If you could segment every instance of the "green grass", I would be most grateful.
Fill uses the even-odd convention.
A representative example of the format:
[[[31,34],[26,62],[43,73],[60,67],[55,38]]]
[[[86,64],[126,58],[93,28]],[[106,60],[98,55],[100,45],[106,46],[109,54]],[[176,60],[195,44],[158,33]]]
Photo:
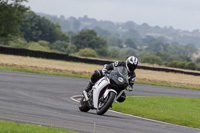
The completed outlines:
[[[8,67],[0,66],[0,70],[16,71],[23,72],[34,73],[45,74],[52,75],[67,76],[71,77],[86,78],[90,78],[90,76],[76,74],[66,73],[61,73],[49,72],[45,71],[33,70],[21,68]]]
[[[113,104],[113,106],[111,109],[116,111],[138,116],[152,119],[166,122],[195,128],[200,128],[200,99],[198,98],[178,97],[164,97],[158,96],[160,97],[127,97],[126,101],[122,103]]]
[[[67,76],[73,77],[84,78],[90,78],[90,76],[83,75],[77,74],[65,73],[61,73],[49,72],[45,71],[33,70],[20,68],[8,67],[0,66],[0,70],[4,70],[15,71],[25,72],[34,73],[45,74],[52,75]],[[172,87],[181,88],[192,89],[196,89],[200,90],[200,88],[199,87],[185,86],[176,85],[168,84],[161,83],[157,83],[145,82],[137,81],[134,83],[141,84],[145,84],[152,85],[163,86]]]
[[[11,122],[4,121],[0,121],[0,133],[77,133],[74,131],[72,131],[64,129],[60,129],[48,127],[44,127],[40,125],[36,125],[26,124]]]
[[[189,86],[175,85],[162,83],[157,82],[159,83],[145,82],[141,81],[137,81],[134,83],[143,84],[154,85],[161,86],[172,87],[179,88],[192,89],[200,90],[200,88],[198,87]]]

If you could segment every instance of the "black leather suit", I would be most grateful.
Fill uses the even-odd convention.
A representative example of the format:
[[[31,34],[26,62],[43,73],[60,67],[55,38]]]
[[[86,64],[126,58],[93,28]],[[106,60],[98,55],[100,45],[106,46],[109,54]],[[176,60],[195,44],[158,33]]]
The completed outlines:
[[[105,64],[103,68],[103,70],[95,70],[92,76],[91,77],[91,81],[93,84],[97,82],[99,79],[103,77],[105,72],[115,69],[113,68],[116,67],[121,66],[126,67],[126,62],[124,61],[116,61],[116,62],[109,64]],[[133,87],[136,75],[134,71],[128,73],[129,79],[129,84],[132,89]],[[116,101],[121,102],[123,102],[125,100],[126,96],[126,95],[124,92],[119,99]]]

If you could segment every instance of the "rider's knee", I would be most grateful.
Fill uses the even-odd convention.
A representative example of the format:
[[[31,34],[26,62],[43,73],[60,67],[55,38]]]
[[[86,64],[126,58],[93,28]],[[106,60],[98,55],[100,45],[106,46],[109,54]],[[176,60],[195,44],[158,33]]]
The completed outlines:
[[[102,74],[101,70],[95,70],[92,76],[91,77],[91,81],[94,83],[98,81],[102,76]]]

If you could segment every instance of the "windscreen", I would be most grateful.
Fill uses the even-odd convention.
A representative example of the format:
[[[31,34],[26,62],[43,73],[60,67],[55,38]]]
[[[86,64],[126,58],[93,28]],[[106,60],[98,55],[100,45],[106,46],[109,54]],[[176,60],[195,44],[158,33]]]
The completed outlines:
[[[128,76],[128,72],[126,68],[124,67],[116,67],[116,69],[119,73],[125,77],[127,77]]]

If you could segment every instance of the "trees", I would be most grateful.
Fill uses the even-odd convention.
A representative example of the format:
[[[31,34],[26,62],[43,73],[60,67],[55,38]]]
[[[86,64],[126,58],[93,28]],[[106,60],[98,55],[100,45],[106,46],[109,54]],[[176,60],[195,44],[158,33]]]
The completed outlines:
[[[94,30],[90,30],[86,29],[88,30],[83,30],[76,34],[72,36],[72,43],[76,45],[77,49],[77,50],[82,49],[87,47],[95,50],[98,54],[103,56],[107,55],[106,49],[107,47],[107,42],[103,39],[97,35],[97,34]]]
[[[200,64],[200,57],[199,57],[194,61],[199,64]]]
[[[50,48],[57,51],[64,53],[68,52],[67,51],[68,46],[69,48],[69,43],[62,41],[57,41],[55,42],[51,44],[50,43]]]
[[[190,57],[195,53],[198,51],[195,45],[193,44],[187,44],[187,46],[186,44],[184,48],[185,54],[185,56],[190,56]]]
[[[107,42],[108,46],[118,46],[116,47],[122,48],[123,46],[123,40],[120,39],[114,36],[110,36],[108,37],[107,38]]]
[[[79,21],[75,20],[72,25],[73,30],[74,32],[78,32],[79,31],[80,23]]]
[[[169,44],[165,43],[164,42],[160,40],[157,40],[152,42],[146,47],[145,51],[146,50],[148,52],[166,52],[173,55],[180,55],[192,57],[192,55],[198,51],[198,50],[195,46],[194,44],[190,44],[184,45],[186,46],[177,43],[173,43]]]
[[[119,57],[120,49],[121,48],[117,47],[111,46],[113,47],[109,47],[108,50],[108,56],[114,58],[115,58]]]
[[[156,52],[162,52],[167,51],[167,44],[166,44],[159,40],[157,40],[153,42],[149,44],[149,45],[146,49],[147,51]]]
[[[142,39],[142,41],[144,45],[148,45],[153,42],[157,40],[152,36],[144,36],[146,37]]]
[[[96,33],[100,36],[104,38],[108,38],[106,37],[111,36],[111,33],[110,32],[99,27],[100,26],[96,26],[93,28]]]
[[[182,68],[186,69],[184,68],[189,68],[188,66],[188,62],[192,62],[191,58],[187,56],[179,55],[173,55],[169,53],[165,52],[154,52],[150,53],[144,54],[139,57],[140,61],[144,63],[156,64],[169,66],[172,67]],[[191,69],[191,66],[190,67]]]
[[[61,41],[59,40],[53,43],[49,44],[50,49],[57,52],[68,54],[76,52],[76,46],[72,44],[65,41]]]
[[[125,41],[126,46],[134,49],[137,49],[137,47],[133,40],[129,38]]]
[[[29,24],[25,26],[21,26],[20,30],[23,34],[24,38],[29,42],[30,41],[35,41],[44,40],[49,42],[52,43],[59,40],[62,41],[69,42],[69,36],[68,36],[63,32],[61,30],[60,26],[57,24],[55,24],[43,17],[41,17],[37,15],[33,12],[29,11],[31,12],[26,12],[24,15],[24,21]]]
[[[129,30],[123,33],[122,38],[123,39],[125,40],[129,38],[140,39],[141,37],[141,36],[138,31],[133,29],[129,29]]]
[[[184,52],[184,46],[182,45],[177,44],[179,43],[173,43],[169,44],[169,45],[167,49],[168,52],[172,54],[183,54]]]
[[[27,2],[27,0],[1,0],[0,3],[0,39],[3,43],[4,45],[12,36],[16,36],[20,35],[20,33],[19,29],[20,25],[24,24],[23,19],[23,15],[29,8],[23,5],[22,6],[23,2]]]
[[[120,56],[123,56],[121,57],[126,56],[131,56],[132,55],[137,56],[137,50],[136,50],[132,48],[124,48],[120,50]]]
[[[163,61],[160,57],[153,54],[146,54],[148,55],[144,55],[144,56],[140,58],[140,61],[144,63],[155,64],[162,65],[163,63]]]
[[[72,41],[75,45],[76,44],[78,50],[87,47],[94,49],[96,47],[95,45],[96,41],[95,43],[97,35],[96,32],[95,32],[92,30],[83,30],[78,33],[72,36]]]

